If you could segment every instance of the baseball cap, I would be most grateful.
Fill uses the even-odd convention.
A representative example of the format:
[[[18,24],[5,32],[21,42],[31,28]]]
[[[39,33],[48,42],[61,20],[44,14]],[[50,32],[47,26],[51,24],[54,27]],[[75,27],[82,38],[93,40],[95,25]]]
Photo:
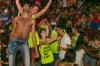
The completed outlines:
[[[4,12],[8,12],[8,9],[5,9]]]

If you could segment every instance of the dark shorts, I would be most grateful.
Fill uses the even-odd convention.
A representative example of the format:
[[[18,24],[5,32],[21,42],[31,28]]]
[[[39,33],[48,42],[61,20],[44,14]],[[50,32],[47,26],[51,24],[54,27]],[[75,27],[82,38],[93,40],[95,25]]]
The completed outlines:
[[[86,54],[85,54],[83,58],[83,62],[84,64],[88,64],[88,66],[96,66],[96,64],[97,60],[90,57]]]
[[[55,60],[57,60],[59,57],[59,53],[53,53],[54,59]]]
[[[54,66],[54,62],[46,64],[41,64],[41,66]]]
[[[8,66],[10,65],[2,64],[2,66]]]

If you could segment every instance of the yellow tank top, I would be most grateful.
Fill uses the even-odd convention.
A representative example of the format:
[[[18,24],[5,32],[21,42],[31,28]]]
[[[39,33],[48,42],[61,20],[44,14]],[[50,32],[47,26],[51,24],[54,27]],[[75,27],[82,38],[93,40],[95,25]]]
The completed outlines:
[[[51,49],[53,53],[59,53],[59,51],[57,49],[58,45],[58,41],[55,41],[50,44],[50,49]],[[53,37],[58,35],[56,31],[54,29],[51,34],[52,39]]]
[[[33,48],[34,46],[34,44],[32,38],[32,32],[30,32],[29,39],[28,38],[29,48]],[[39,37],[37,32],[35,30],[36,40],[38,46],[39,44]]]
[[[9,30],[12,30],[12,23],[9,27]]]
[[[77,40],[78,40],[79,35],[75,36],[73,36],[72,39],[72,47],[75,48]]]
[[[50,51],[50,47],[47,43],[46,45],[40,45],[39,49],[41,57],[41,63],[44,64],[50,63],[54,61],[54,59],[51,49]]]
[[[32,18],[35,19],[35,15],[33,13]]]

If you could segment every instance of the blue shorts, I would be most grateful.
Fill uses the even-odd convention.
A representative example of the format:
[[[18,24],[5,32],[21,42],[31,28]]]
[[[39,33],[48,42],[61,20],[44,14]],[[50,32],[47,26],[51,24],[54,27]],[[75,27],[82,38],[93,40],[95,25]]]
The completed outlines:
[[[54,66],[54,62],[50,62],[52,63],[45,64],[41,64],[41,66]]]
[[[86,53],[83,58],[83,60],[84,64],[88,64],[88,66],[96,66],[96,64],[97,60],[88,56]]]
[[[54,59],[55,60],[57,60],[59,57],[59,53],[53,53]]]

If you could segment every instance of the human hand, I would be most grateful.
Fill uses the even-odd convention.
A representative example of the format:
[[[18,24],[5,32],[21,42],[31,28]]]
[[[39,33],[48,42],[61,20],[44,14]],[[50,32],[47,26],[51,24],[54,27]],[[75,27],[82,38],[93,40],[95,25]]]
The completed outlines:
[[[52,39],[57,40],[57,38],[59,37],[56,36],[52,37]]]
[[[1,28],[0,33],[3,33],[4,31],[4,29],[2,29]]]
[[[36,53],[35,58],[39,58],[39,53]]]
[[[48,0],[51,2],[52,2],[52,0]]]
[[[61,36],[59,36],[58,35],[57,40],[60,40],[61,38]]]

